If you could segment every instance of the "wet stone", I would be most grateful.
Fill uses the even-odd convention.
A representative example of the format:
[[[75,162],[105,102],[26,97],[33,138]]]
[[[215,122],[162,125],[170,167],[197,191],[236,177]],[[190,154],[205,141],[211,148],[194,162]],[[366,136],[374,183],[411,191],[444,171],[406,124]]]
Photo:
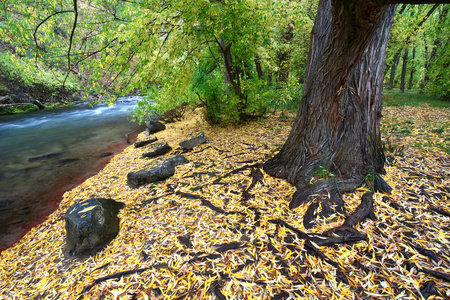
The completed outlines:
[[[28,161],[31,162],[43,160],[51,159],[59,156],[63,154],[61,153],[57,153],[51,152],[53,153],[47,153],[35,156],[29,158]]]

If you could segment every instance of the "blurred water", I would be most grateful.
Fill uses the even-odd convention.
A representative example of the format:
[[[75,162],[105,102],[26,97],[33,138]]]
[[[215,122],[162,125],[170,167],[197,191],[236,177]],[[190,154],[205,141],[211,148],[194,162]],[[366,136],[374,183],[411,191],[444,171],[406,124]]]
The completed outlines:
[[[130,123],[130,113],[136,104],[137,96],[136,97],[119,98],[115,105],[79,105],[71,107],[16,115],[0,116],[0,249],[7,247],[31,225],[36,223],[55,209],[62,190],[70,188],[80,180],[94,174],[109,158],[111,154],[121,150],[126,146],[126,134],[137,131],[140,127],[134,123]]]

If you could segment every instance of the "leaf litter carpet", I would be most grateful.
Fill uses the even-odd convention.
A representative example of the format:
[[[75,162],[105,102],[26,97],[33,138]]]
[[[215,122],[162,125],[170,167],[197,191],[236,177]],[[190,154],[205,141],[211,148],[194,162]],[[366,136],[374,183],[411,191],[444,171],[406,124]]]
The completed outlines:
[[[64,195],[59,208],[43,223],[33,229],[15,245],[0,254],[0,299],[314,299],[448,299],[450,295],[450,204],[449,200],[450,184],[449,133],[450,117],[446,109],[402,107],[385,109],[382,127],[388,159],[386,180],[394,190],[391,195],[374,193],[374,219],[366,219],[356,226],[357,230],[367,234],[367,239],[355,243],[316,247],[310,246],[296,233],[301,231],[307,234],[320,233],[342,224],[346,216],[336,214],[319,221],[313,229],[305,230],[302,219],[307,209],[307,203],[290,212],[287,205],[296,189],[285,182],[266,175],[259,165],[279,150],[289,132],[293,117],[275,116],[238,127],[219,128],[207,126],[194,114],[183,121],[168,125],[168,129],[155,135],[174,147],[189,133],[204,131],[209,143],[201,145],[183,155],[191,162],[178,167],[174,176],[167,180],[133,189],[126,185],[126,173],[139,170],[149,162],[141,157],[145,149],[131,146],[117,156],[100,172]],[[64,213],[73,204],[92,197],[112,198],[127,205],[120,213],[121,227],[118,236],[105,248],[93,256],[71,257],[65,253]],[[355,192],[343,196],[349,213],[355,210],[368,187],[363,186]],[[146,139],[143,133],[138,139]]]

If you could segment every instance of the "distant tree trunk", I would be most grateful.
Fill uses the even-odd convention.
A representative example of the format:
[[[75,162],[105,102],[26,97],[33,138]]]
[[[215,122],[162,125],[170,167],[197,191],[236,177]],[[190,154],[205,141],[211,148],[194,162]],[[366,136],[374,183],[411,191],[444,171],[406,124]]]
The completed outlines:
[[[408,53],[408,48],[405,48],[404,54],[403,56],[403,60],[401,78],[400,89],[403,94],[405,90],[406,73],[407,69]]]
[[[400,48],[395,54],[393,60],[393,62],[391,68],[390,78],[388,86],[389,91],[393,88],[397,66],[399,62],[400,58],[401,52],[404,48]],[[420,28],[439,6],[439,4],[435,4],[428,12],[421,21],[417,25],[411,33],[411,34],[407,36],[405,40],[405,44],[408,45],[412,37]],[[423,1],[423,4],[430,3],[430,1]],[[401,10],[401,12],[403,12],[405,7],[404,5]]]
[[[434,41],[432,49],[430,55],[427,60],[426,58],[425,61],[425,75],[420,85],[421,89],[423,89],[430,80],[429,73],[430,66],[433,62],[435,60],[438,49],[440,48],[442,43],[440,34],[438,35],[436,39]],[[445,23],[445,20],[447,16],[450,9],[450,5],[444,5],[443,9],[442,10],[439,15],[439,18],[437,26],[438,28],[442,28]],[[425,44],[425,52],[426,50],[427,52],[428,48]]]
[[[420,83],[420,90],[423,91],[423,90],[428,82],[429,82],[429,74],[428,70],[429,66],[429,62],[428,47],[425,43],[424,50],[424,56],[425,60],[424,67],[425,75],[422,79]]]
[[[222,37],[219,44],[224,64],[224,81],[225,85],[230,84],[235,95],[238,96],[241,102],[239,108],[239,109],[243,111],[246,105],[246,95],[242,91],[240,79],[240,75],[242,74],[242,68],[239,66],[243,64],[241,59],[236,59],[237,63],[234,61],[231,50],[232,48],[232,43],[227,43]]]
[[[320,0],[311,40],[311,49],[309,57],[302,100],[298,114],[288,138],[280,152],[272,159],[265,163],[264,168],[267,173],[273,176],[285,179],[298,188],[290,205],[291,209],[296,207],[311,195],[317,193],[321,194],[350,191],[355,189],[369,172],[384,173],[384,156],[382,148],[379,127],[382,105],[382,95],[386,45],[390,31],[396,6],[379,4],[372,1],[350,1]],[[309,182],[319,169],[325,169],[334,175],[334,181],[322,180],[310,185]]]
[[[293,30],[294,28],[294,23],[290,23],[287,28],[284,29],[281,39],[282,42],[287,49],[283,49],[279,51],[278,56],[278,69],[279,67],[278,75],[278,79],[279,83],[285,84],[288,82],[290,67],[291,52],[290,45],[294,36]]]
[[[264,75],[261,65],[260,60],[258,55],[256,55],[255,58],[255,65],[257,72],[259,80],[260,79],[264,76]]]
[[[230,83],[230,76],[232,72],[231,68],[232,68],[231,46],[231,44],[227,45],[223,37],[220,38],[220,43],[223,61],[224,63],[224,84],[227,85]]]
[[[390,75],[388,87],[389,90],[393,89],[396,72],[398,64],[400,60],[401,50],[402,52],[403,48],[400,48],[395,54],[393,60],[390,70]]]
[[[411,61],[410,79],[409,81],[408,90],[411,90],[413,85],[413,81],[415,70],[415,63],[416,47],[413,48],[413,49]]]

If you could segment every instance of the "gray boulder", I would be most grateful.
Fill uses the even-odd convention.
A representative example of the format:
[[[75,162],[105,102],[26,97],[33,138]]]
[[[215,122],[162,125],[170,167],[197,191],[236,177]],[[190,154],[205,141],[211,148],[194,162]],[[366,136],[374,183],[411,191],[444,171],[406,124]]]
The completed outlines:
[[[203,131],[189,136],[188,137],[187,139],[179,143],[180,146],[185,150],[191,150],[198,145],[206,142],[206,138]]]
[[[136,172],[131,172],[127,174],[127,182],[130,187],[135,188],[140,186],[146,184],[158,181],[165,179],[174,175],[176,166],[188,163],[187,159],[181,155],[173,155],[168,157],[163,157],[157,158],[151,161],[151,163],[141,170]]]
[[[163,130],[166,129],[166,126],[160,122],[156,120],[150,119],[146,124],[146,134],[149,135],[150,135]]]
[[[148,150],[149,151],[145,153],[141,156],[149,158],[165,154],[172,150],[172,149],[167,143],[163,142],[152,145]]]
[[[138,148],[143,147],[156,141],[157,141],[157,138],[152,136],[150,137],[146,140],[140,141],[135,142],[134,144],[135,148]]]
[[[68,209],[65,215],[66,243],[69,254],[79,254],[91,251],[97,251],[107,244],[118,234],[120,221],[117,215],[124,206],[124,204],[111,199],[99,198],[92,198],[72,206]]]

